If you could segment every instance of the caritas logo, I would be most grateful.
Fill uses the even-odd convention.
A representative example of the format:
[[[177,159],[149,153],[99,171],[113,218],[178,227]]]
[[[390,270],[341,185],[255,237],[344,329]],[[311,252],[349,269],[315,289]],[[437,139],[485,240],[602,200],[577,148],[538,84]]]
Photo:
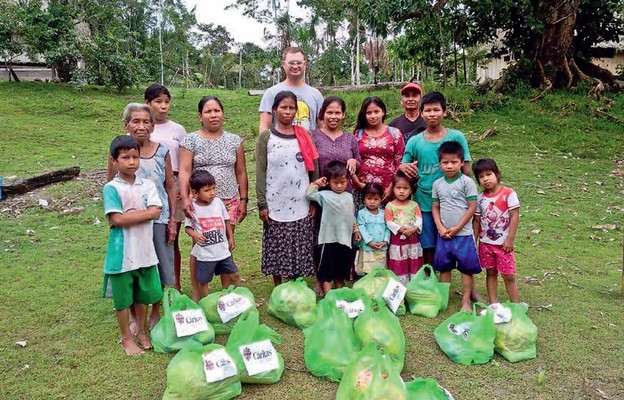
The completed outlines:
[[[213,362],[209,360],[206,360],[205,363],[205,369],[210,371],[214,369],[215,366]]]
[[[223,301],[219,300],[217,304],[217,306],[221,311],[225,311],[226,307],[225,303]]]
[[[174,316],[174,317],[177,323],[180,324],[184,324],[185,322],[185,318],[182,314],[178,313]]]
[[[245,347],[243,350],[242,354],[244,358],[248,361],[250,360],[252,356],[252,352],[250,348],[249,347]]]

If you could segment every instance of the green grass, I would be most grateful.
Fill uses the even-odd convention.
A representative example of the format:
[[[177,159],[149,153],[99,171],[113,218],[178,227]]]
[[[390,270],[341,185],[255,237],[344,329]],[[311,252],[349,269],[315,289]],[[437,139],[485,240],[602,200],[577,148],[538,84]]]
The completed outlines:
[[[440,322],[460,308],[459,283],[454,276],[449,309],[433,320],[410,315],[400,318],[407,339],[406,360],[402,378],[433,376],[459,399],[529,399],[624,398],[624,344],[622,329],[624,302],[621,292],[623,196],[622,171],[614,175],[615,160],[624,158],[621,125],[594,116],[594,109],[605,106],[578,93],[555,92],[538,102],[528,102],[531,93],[495,101],[481,110],[469,112],[470,100],[493,100],[493,96],[480,97],[468,90],[448,92],[449,108],[460,116],[461,123],[448,120],[446,125],[463,130],[472,140],[488,128],[495,128],[499,134],[470,146],[473,157],[494,157],[503,171],[505,184],[517,190],[522,204],[520,226],[516,246],[521,299],[532,305],[529,314],[539,328],[537,359],[511,365],[498,356],[487,365],[466,367],[453,364],[438,348],[431,333]],[[148,399],[161,398],[166,384],[165,369],[171,356],[150,353],[138,358],[125,357],[116,344],[118,332],[111,302],[100,298],[101,272],[108,231],[101,205],[101,175],[91,174],[69,183],[51,186],[27,196],[0,202],[0,287],[4,295],[0,315],[0,398],[7,399]],[[57,85],[0,83],[0,109],[4,110],[0,130],[0,176],[26,176],[78,164],[84,172],[104,170],[108,145],[113,136],[122,133],[121,112],[126,102],[143,98],[140,90],[121,95],[93,87],[81,92]],[[253,212],[236,232],[237,247],[234,254],[245,282],[261,304],[261,320],[282,334],[281,350],[288,368],[279,384],[267,386],[244,386],[241,398],[256,399],[332,397],[338,385],[314,377],[305,371],[302,333],[265,314],[272,283],[260,273],[261,226]],[[253,178],[253,151],[257,125],[257,108],[260,98],[237,92],[174,89],[171,117],[191,131],[197,129],[196,103],[203,94],[217,94],[225,105],[227,129],[245,136],[250,174]],[[348,125],[353,123],[364,92],[345,95],[348,106]],[[387,101],[391,116],[398,115],[398,92],[375,93]],[[624,96],[618,95],[610,114],[624,120]],[[36,206],[39,197],[50,201],[50,211]],[[190,288],[187,265],[183,266],[183,288]],[[616,230],[595,230],[594,225],[616,224]],[[183,237],[182,250],[186,259],[191,244]],[[478,277],[479,288],[484,292],[484,277]],[[539,371],[544,371],[544,382],[538,385]],[[14,342],[27,340],[24,349]],[[83,211],[63,213],[79,206]],[[507,298],[500,283],[501,298]]]

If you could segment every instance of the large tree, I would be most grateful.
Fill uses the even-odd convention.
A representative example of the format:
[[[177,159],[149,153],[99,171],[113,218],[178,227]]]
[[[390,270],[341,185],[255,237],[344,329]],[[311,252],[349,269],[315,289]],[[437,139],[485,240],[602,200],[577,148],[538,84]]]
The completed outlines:
[[[363,13],[369,26],[381,35],[410,33],[410,27],[416,24],[429,23],[439,15],[450,11],[461,16],[465,26],[462,30],[462,43],[466,46],[499,41],[503,46],[519,56],[518,68],[525,66],[526,77],[535,85],[548,89],[554,87],[570,87],[589,76],[606,80],[611,84],[615,84],[615,78],[603,70],[590,64],[591,49],[599,43],[610,40],[619,40],[624,33],[624,8],[622,0],[438,0],[432,3],[428,0],[388,0],[383,2],[369,2]],[[437,27],[429,25],[430,32],[435,32]]]

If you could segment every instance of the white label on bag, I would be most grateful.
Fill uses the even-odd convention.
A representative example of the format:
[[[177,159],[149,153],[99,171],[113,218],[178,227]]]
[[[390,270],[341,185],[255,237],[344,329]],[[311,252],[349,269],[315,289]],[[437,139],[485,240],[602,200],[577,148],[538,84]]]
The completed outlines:
[[[217,311],[223,323],[227,323],[227,322],[243,313],[246,310],[252,306],[251,302],[246,297],[239,295],[235,293],[230,293],[223,296],[218,300],[217,307]]]
[[[512,314],[510,309],[505,307],[499,303],[493,303],[488,306],[494,313],[494,324],[506,323],[510,322],[512,318]],[[480,314],[482,316],[486,314],[487,310],[483,309]]]
[[[172,314],[177,337],[182,337],[192,335],[199,332],[207,331],[208,327],[206,319],[201,309],[188,309],[190,310],[174,311]]]
[[[202,354],[203,366],[207,383],[217,382],[237,374],[237,369],[234,362],[225,349],[216,349],[209,353]]]
[[[395,315],[400,305],[403,300],[407,290],[406,287],[399,282],[393,279],[389,279],[388,283],[382,295],[383,298],[386,302],[392,311]]]
[[[279,363],[276,351],[271,341],[268,339],[241,346],[240,345],[239,349],[249,376],[256,375],[265,372],[274,370],[279,368]]]
[[[466,322],[457,325],[453,324],[449,324],[448,327],[449,331],[454,334],[460,336],[465,339],[467,339],[469,335],[470,326],[472,325],[472,322]]]
[[[349,318],[354,318],[356,317],[365,310],[365,306],[360,298],[354,302],[350,302],[343,300],[336,301],[336,307],[348,314]]]

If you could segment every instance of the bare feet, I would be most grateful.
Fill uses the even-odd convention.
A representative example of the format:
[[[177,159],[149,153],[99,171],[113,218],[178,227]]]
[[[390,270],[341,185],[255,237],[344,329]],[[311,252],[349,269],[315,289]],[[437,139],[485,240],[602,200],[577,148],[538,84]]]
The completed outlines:
[[[460,310],[465,312],[472,313],[472,306],[471,302],[462,302],[462,306]]]
[[[136,336],[138,330],[138,326],[136,320],[132,317],[130,317],[131,320],[129,324],[129,329],[132,336]]]
[[[474,289],[473,290],[470,297],[473,302],[480,302],[486,304],[490,304],[479,292]]]
[[[149,337],[145,332],[140,332],[142,333],[137,334],[137,339],[139,344],[144,350],[148,350],[153,348],[152,344]]]
[[[151,313],[150,318],[150,328],[149,326],[150,331],[152,330],[159,321],[160,319],[160,313]]]
[[[122,337],[119,342],[118,342],[126,354],[130,356],[137,356],[143,354],[144,352],[134,341],[132,335],[126,337]]]

